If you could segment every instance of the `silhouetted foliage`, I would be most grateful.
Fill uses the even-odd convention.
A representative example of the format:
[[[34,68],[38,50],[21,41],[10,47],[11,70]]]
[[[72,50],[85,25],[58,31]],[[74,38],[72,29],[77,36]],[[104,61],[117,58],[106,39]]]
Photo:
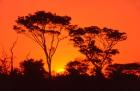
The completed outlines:
[[[76,26],[72,26],[70,31],[69,33],[71,37],[71,39],[74,43],[74,46],[79,48],[80,49],[79,51],[86,56],[87,60],[88,61],[89,61],[94,65],[95,69],[96,73],[95,71],[97,77],[102,77],[102,72],[101,72],[103,67],[107,64],[113,63],[112,62],[112,56],[117,54],[120,52],[114,47],[121,41],[126,40],[126,33],[122,32],[120,32],[117,30],[110,29],[106,28],[100,29],[100,28],[96,26],[92,26],[88,27],[80,28]]]
[[[44,68],[43,65],[44,67],[44,62],[43,64],[42,60],[36,60],[31,59],[23,61],[20,65],[21,65],[21,69],[23,74],[23,78],[24,77],[28,79],[30,79],[33,80],[31,79],[35,80],[39,79],[43,79],[47,77],[46,73],[47,73]]]
[[[50,78],[51,76],[51,68],[52,58],[56,51],[58,47],[59,42],[65,38],[66,38],[66,34],[63,34],[63,31],[67,29],[67,27],[70,23],[71,18],[67,16],[61,16],[54,14],[50,12],[40,11],[38,11],[33,14],[28,14],[30,15],[18,17],[18,19],[16,21],[17,25],[14,25],[14,30],[18,31],[16,32],[24,34],[36,42],[43,50],[45,54],[46,58],[46,60],[48,67]]]
[[[109,78],[116,79],[122,78],[123,79],[135,79],[133,78],[137,79],[138,77],[139,74],[140,76],[140,64],[136,63],[128,63],[126,64],[115,64],[109,65],[106,69],[109,75]]]
[[[66,68],[66,70],[69,74],[70,75],[88,75],[88,72],[87,74],[89,67],[90,66],[83,61],[78,61],[74,60],[76,61],[71,61],[67,64],[65,70]]]
[[[0,74],[5,74],[5,75],[9,73],[9,69],[10,67],[9,62],[9,58],[6,56],[2,56],[4,57],[0,58]]]

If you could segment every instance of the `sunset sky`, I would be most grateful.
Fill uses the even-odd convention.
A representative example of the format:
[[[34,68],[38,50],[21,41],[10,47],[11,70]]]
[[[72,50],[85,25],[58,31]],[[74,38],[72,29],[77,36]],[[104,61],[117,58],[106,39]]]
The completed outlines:
[[[23,16],[29,14],[27,13],[32,13],[39,10],[50,11],[58,14],[59,15],[67,15],[72,17],[72,19],[71,23],[73,24],[77,24],[81,26],[85,26],[96,25],[102,28],[103,27],[108,27],[113,29],[117,29],[121,31],[126,32],[128,36],[127,40],[122,42],[118,45],[119,51],[120,49],[120,54],[114,57],[115,62],[122,62],[120,63],[129,62],[140,62],[140,0],[0,0],[0,12],[1,10],[0,17],[0,49],[4,49],[8,52],[9,49],[15,39],[16,39],[17,35],[15,31],[12,28],[15,23],[16,18],[19,16]],[[15,64],[17,64],[22,61],[21,60],[25,59],[28,54],[29,54],[29,58],[41,59],[42,57],[44,60],[44,55],[42,51],[39,46],[35,46],[37,45],[30,39],[22,35],[20,35],[16,46],[15,53]],[[64,66],[67,62],[72,60],[78,57],[80,57],[80,53],[78,52],[76,48],[73,47],[72,43],[67,40],[60,44],[59,48],[56,53],[53,60],[53,70],[56,70],[64,68]]]

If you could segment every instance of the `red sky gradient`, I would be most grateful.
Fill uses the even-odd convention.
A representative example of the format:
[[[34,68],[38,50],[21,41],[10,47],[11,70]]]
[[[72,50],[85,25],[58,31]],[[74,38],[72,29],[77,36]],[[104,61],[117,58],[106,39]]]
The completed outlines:
[[[140,0],[0,0],[0,48],[6,48],[4,49],[8,51],[8,49],[16,38],[16,33],[12,28],[14,22],[18,16],[28,15],[26,14],[31,13],[32,13],[38,10],[42,10],[49,11],[56,13],[60,15],[67,15],[72,17],[72,22],[73,24],[77,24],[81,26],[85,26],[96,25],[100,27],[107,27],[120,30],[126,32],[128,36],[127,40],[120,43],[121,44],[117,47],[120,49],[120,54],[114,57],[115,62],[140,62]],[[35,44],[33,41],[23,36],[19,36],[18,44],[17,45],[15,51],[15,64],[19,62],[23,59],[25,59],[27,54],[30,53],[30,57],[38,59],[43,58],[44,58],[43,52],[41,51],[39,46],[34,46]],[[59,48],[56,53],[53,60],[53,70],[55,70],[63,68],[66,63],[71,60],[72,60],[80,55],[76,48],[73,48],[73,47],[72,43],[65,40],[59,47]]]

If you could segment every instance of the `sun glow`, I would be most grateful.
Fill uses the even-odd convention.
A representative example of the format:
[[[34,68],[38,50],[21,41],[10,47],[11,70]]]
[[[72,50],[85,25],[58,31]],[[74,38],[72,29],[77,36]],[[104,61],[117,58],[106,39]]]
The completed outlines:
[[[65,69],[61,68],[59,69],[58,70],[57,68],[56,73],[64,73]]]

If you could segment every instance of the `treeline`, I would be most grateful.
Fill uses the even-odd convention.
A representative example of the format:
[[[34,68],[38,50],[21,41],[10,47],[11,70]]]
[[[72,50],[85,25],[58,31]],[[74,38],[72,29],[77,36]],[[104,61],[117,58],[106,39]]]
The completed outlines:
[[[20,63],[20,68],[14,68],[12,72],[8,71],[8,73],[5,73],[5,72],[1,70],[0,73],[0,90],[3,91],[113,91],[138,91],[140,90],[139,86],[140,82],[139,71],[140,73],[140,64],[135,63],[123,64],[114,64],[110,65],[105,69],[104,74],[104,75],[98,77],[90,67],[90,65],[88,65],[83,61],[72,61],[67,64],[65,68],[65,72],[63,74],[59,74],[52,76],[51,80],[49,77],[49,73],[44,69],[44,62],[43,64],[42,60],[39,60],[27,59],[29,60],[24,60],[24,61]]]

